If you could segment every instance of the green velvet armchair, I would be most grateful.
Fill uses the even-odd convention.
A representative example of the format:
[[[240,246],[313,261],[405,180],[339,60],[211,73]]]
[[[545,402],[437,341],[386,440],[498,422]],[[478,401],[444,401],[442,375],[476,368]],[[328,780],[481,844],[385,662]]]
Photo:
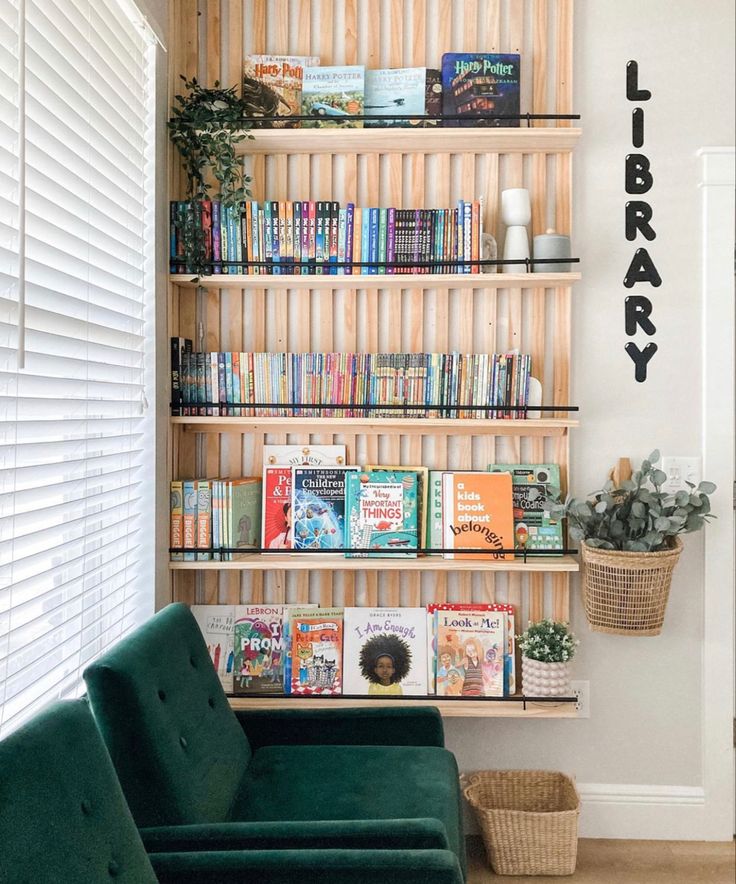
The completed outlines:
[[[147,853],[124,798],[108,753],[85,700],[58,702],[0,743],[0,884],[157,884],[253,884],[288,884],[297,880],[301,884],[358,884],[365,881],[366,849],[302,849],[298,845],[282,849],[257,849],[258,839],[254,837],[248,850]],[[453,884],[457,879],[457,860],[448,850],[430,849],[369,850],[375,880],[408,884]]]
[[[128,802],[148,852],[256,849],[281,851],[284,864],[299,849],[358,851],[363,858],[362,882],[394,880],[375,864],[376,856],[387,851],[410,856],[408,874],[422,851],[442,854],[453,869],[445,881],[462,884],[465,873],[465,851],[458,772],[454,756],[445,749],[441,717],[434,707],[416,707],[249,711],[233,712],[221,687],[195,619],[185,604],[170,605],[88,667],[84,675],[92,708]]]

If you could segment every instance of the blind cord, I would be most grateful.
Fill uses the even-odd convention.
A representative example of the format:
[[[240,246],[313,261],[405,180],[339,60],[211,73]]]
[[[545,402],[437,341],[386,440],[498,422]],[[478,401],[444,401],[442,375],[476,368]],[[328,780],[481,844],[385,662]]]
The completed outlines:
[[[26,44],[25,33],[26,27],[25,0],[19,0],[18,9],[18,87],[19,138],[18,155],[19,168],[18,223],[18,318],[17,341],[17,368],[22,371],[25,367],[26,347],[26,299],[25,295],[26,271],[25,263],[26,253],[26,220],[25,216],[26,198],[26,98],[25,91],[26,69]]]

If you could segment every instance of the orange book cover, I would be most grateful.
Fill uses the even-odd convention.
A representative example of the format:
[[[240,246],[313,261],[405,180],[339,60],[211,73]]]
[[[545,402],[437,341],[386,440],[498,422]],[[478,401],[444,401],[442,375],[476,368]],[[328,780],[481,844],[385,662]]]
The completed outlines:
[[[457,553],[444,553],[445,558],[514,560],[513,553],[499,553],[501,549],[514,550],[514,536],[512,488],[511,476],[507,472],[505,481],[488,481],[488,477],[501,474],[486,474],[479,472],[445,472],[442,479],[443,539],[445,549],[487,549],[489,552]]]

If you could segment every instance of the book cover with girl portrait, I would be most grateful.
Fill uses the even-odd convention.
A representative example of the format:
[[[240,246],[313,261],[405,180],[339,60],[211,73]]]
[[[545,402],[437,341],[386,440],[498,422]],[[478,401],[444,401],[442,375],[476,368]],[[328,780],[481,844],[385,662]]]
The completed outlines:
[[[438,696],[453,696],[472,697],[504,695],[504,659],[506,647],[505,624],[505,612],[481,612],[441,610],[434,612],[437,620],[436,637],[436,692]]]
[[[424,608],[351,608],[345,608],[344,665],[344,693],[370,696],[405,695],[423,696],[427,694],[427,657],[426,612]]]

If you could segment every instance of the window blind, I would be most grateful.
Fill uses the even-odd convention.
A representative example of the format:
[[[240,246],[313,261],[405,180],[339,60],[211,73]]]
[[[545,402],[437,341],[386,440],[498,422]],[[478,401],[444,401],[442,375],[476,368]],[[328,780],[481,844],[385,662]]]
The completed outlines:
[[[21,724],[47,702],[81,692],[81,672],[92,659],[149,616],[153,608],[151,428],[145,393],[153,338],[148,317],[152,307],[152,199],[154,50],[152,37],[118,0],[0,0],[0,447],[0,737]]]

